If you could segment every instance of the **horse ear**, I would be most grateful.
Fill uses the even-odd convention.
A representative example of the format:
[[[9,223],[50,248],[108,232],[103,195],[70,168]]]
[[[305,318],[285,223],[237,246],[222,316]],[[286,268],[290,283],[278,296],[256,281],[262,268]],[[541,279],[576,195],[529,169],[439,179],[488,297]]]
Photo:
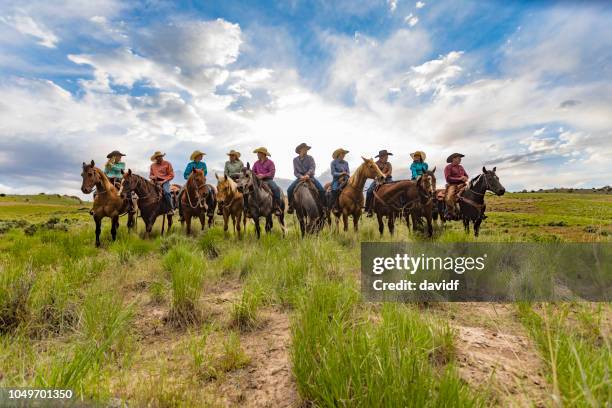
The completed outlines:
[[[83,169],[84,168],[86,167],[86,163],[84,161],[82,164]]]
[[[124,175],[125,173],[123,169],[121,169],[121,174]]]
[[[366,157],[361,156],[361,158],[362,158],[364,162],[368,162],[368,159],[364,158]]]
[[[215,171],[215,176],[218,181],[219,179],[219,177],[217,173]]]
[[[250,164],[248,161],[247,164],[246,169],[249,170],[250,170]]]
[[[128,175],[130,175],[131,177],[132,173],[131,169],[128,169]]]
[[[227,181],[228,179],[228,177],[225,173],[224,175],[224,180]]]
[[[496,166],[491,170],[494,172],[496,171]]]
[[[436,166],[434,166],[434,167],[431,171],[431,173],[435,173],[436,170]]]
[[[487,171],[484,165],[482,169],[483,173],[485,173],[486,175]]]
[[[90,163],[93,168],[95,165],[94,160],[91,160],[91,163]]]

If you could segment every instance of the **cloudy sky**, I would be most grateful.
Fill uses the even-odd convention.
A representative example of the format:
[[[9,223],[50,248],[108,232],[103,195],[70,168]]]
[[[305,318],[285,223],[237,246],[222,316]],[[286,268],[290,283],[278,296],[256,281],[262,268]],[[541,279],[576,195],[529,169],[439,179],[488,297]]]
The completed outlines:
[[[253,148],[264,144],[271,152],[279,177],[292,177],[291,161],[295,145],[308,141],[321,172],[328,168],[333,149],[343,146],[351,151],[347,158],[354,169],[361,155],[371,157],[381,148],[392,150],[395,168],[409,167],[411,150],[425,150],[430,165],[443,166],[445,157],[456,150],[465,154],[464,165],[472,176],[484,165],[497,167],[501,181],[510,190],[560,186],[601,186],[612,182],[612,4],[604,1],[524,1],[365,0],[250,2],[231,1],[189,2],[97,0],[27,1],[3,0],[0,9],[0,192],[79,192],[81,162],[93,160],[102,165],[108,152],[117,148],[127,154],[126,161],[133,170],[146,173],[152,151],[164,150],[177,170],[184,168],[192,149],[205,150],[209,168],[222,168],[229,148],[240,150],[251,161]]]

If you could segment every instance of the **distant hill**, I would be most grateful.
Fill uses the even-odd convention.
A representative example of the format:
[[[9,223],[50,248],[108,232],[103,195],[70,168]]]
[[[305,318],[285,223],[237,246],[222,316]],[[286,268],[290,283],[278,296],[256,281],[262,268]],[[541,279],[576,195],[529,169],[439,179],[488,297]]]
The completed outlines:
[[[0,202],[20,202],[32,204],[51,205],[76,205],[84,203],[82,199],[76,196],[40,193],[35,195],[17,195],[0,193]]]
[[[525,189],[519,192],[522,193],[565,193],[588,194],[612,194],[612,186],[605,186],[598,188],[572,188],[564,187],[548,189],[529,190]]]

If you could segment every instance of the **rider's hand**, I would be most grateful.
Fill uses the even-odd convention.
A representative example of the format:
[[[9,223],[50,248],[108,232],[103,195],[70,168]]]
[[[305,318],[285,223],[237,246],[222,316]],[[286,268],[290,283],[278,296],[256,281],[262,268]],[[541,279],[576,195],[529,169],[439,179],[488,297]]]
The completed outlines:
[[[461,179],[462,181],[466,182],[468,181],[468,177],[464,176],[462,176]]]
[[[309,175],[305,175],[300,178],[303,180],[308,180],[310,178]]]

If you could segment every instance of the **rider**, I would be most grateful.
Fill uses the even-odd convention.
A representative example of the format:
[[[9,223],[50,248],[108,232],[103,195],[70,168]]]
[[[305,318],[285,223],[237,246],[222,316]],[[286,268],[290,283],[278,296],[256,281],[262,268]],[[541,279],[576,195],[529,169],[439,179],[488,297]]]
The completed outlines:
[[[290,214],[294,213],[293,202],[293,193],[298,183],[303,180],[311,180],[319,192],[321,203],[325,203],[325,192],[321,184],[315,177],[315,170],[316,166],[313,157],[306,153],[312,148],[305,143],[302,143],[296,147],[295,152],[299,155],[293,159],[294,174],[296,178],[287,189],[287,194],[289,203],[288,212]]]
[[[125,163],[121,161],[123,156],[126,155],[116,150],[114,150],[106,156],[109,159],[105,165],[104,170],[104,174],[108,177],[111,184],[116,185],[116,183],[120,181],[122,177],[122,173],[125,169]]]
[[[413,160],[413,162],[410,167],[411,173],[411,180],[415,180],[424,173],[428,170],[428,165],[425,161],[427,155],[422,151],[416,151],[416,152],[409,154]]]
[[[342,187],[340,179],[344,177],[348,177],[350,173],[348,162],[344,160],[345,156],[350,151],[340,148],[334,151],[332,155],[333,160],[331,163],[331,174],[333,178],[331,186],[331,195],[329,207],[335,211],[338,211],[338,200]]]
[[[191,160],[187,165],[183,175],[185,180],[188,180],[194,168],[203,171],[205,177],[207,174],[207,166],[203,160],[203,156],[207,153],[201,152],[200,150],[196,150],[191,154],[190,159]],[[183,211],[181,203],[181,197],[186,186],[185,184],[180,190],[178,194],[177,205],[178,203],[180,220],[183,221]]]
[[[224,173],[227,177],[231,178],[235,181],[237,181],[241,174],[244,167],[243,162],[239,159],[241,154],[233,149],[227,154],[229,156],[229,160],[225,162]]]
[[[253,174],[268,185],[272,191],[273,195],[273,203],[274,213],[277,215],[282,215],[280,202],[281,198],[281,192],[279,186],[274,182],[275,170],[275,166],[272,160],[268,159],[268,156],[271,156],[265,147],[259,147],[252,152],[257,154],[258,159],[254,164],[252,170]]]
[[[388,162],[388,157],[394,154],[390,152],[388,152],[385,148],[384,150],[380,150],[377,156],[374,156],[379,159],[375,163],[381,171],[385,177],[385,182],[389,182],[392,181],[392,166],[390,162]],[[366,201],[367,217],[373,217],[373,202],[374,190],[378,181],[374,180],[368,188],[366,195]]]
[[[150,158],[153,163],[150,165],[150,179],[157,184],[161,186],[169,209],[168,214],[171,215],[174,213],[174,206],[170,189],[170,182],[174,177],[174,172],[171,163],[163,159],[166,154],[159,151],[156,151]]]
[[[204,153],[198,150],[195,150],[190,157],[191,162],[188,163],[186,167],[183,175],[185,180],[187,180],[192,172],[194,168],[199,170],[203,170],[205,177],[207,174],[207,167],[203,159]]]
[[[456,196],[465,186],[468,180],[468,174],[460,163],[463,156],[465,155],[458,153],[454,153],[447,157],[447,163],[449,163],[445,168],[444,173],[447,184],[445,199],[448,216],[449,219],[457,219],[456,208],[455,210],[456,202]]]

